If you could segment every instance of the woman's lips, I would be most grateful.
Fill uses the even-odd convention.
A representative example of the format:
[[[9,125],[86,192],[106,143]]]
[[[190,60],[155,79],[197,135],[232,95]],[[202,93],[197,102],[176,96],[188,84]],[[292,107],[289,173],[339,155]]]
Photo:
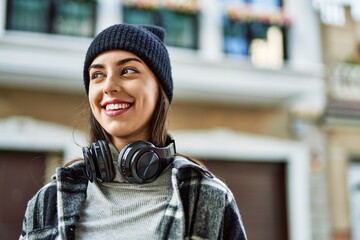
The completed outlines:
[[[118,116],[124,113],[130,109],[128,108],[124,109],[110,110],[105,110],[105,114],[110,117],[113,117]]]
[[[132,105],[132,104],[128,102],[119,101],[113,100],[115,101],[109,101],[102,105],[102,107],[105,111],[105,113],[106,115],[111,117],[118,116],[122,114],[128,110]]]

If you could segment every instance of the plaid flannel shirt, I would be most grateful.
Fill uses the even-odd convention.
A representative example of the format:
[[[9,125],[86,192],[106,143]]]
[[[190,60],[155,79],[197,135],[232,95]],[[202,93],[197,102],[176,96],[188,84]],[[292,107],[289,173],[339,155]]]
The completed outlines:
[[[173,164],[171,180],[172,184],[172,189],[167,208],[159,230],[159,239],[234,239],[247,240],[246,235],[234,197],[226,185],[203,168],[182,157],[176,157]],[[58,168],[52,182],[44,186],[29,202],[26,210],[20,239],[74,239],[76,225],[79,219],[82,206],[86,198],[87,181],[83,162],[79,162],[65,168]]]

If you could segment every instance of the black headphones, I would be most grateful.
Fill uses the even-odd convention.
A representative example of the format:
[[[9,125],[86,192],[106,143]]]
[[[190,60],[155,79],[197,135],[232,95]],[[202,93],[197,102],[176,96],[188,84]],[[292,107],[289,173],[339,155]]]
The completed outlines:
[[[147,183],[152,182],[157,179],[166,168],[173,160],[176,153],[175,142],[171,137],[168,137],[168,145],[162,148],[154,146],[152,143],[144,141],[137,141],[129,143],[122,149],[118,157],[117,162],[119,172],[125,179],[127,181],[131,183]],[[86,171],[86,175],[91,183],[96,179],[100,182],[109,182],[113,180],[115,176],[115,171],[111,151],[107,142],[103,140],[99,140],[99,141],[92,143],[90,147],[84,147],[83,152]]]

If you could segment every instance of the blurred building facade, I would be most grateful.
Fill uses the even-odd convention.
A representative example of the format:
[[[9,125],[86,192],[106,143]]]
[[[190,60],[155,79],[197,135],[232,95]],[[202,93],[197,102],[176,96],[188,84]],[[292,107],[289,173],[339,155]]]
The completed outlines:
[[[314,1],[314,5],[319,15],[321,22],[323,54],[322,58],[326,68],[324,79],[326,99],[324,113],[321,117],[319,126],[325,137],[326,163],[323,167],[327,170],[327,176],[329,193],[330,221],[334,239],[360,239],[360,210],[359,193],[360,174],[359,170],[360,142],[360,74],[359,60],[360,40],[359,30],[360,8],[358,1]]]
[[[14,234],[18,228],[25,202],[43,183],[49,181],[55,167],[81,155],[81,147],[87,144],[86,136],[88,107],[82,80],[82,67],[85,51],[94,35],[109,25],[122,22],[133,23],[150,23],[162,26],[167,30],[167,43],[172,64],[175,89],[169,127],[177,142],[177,151],[202,159],[209,168],[225,180],[235,194],[250,239],[350,239],[356,228],[351,213],[360,207],[356,203],[356,190],[360,189],[356,177],[348,181],[349,176],[356,176],[359,156],[357,144],[359,136],[356,98],[347,91],[336,94],[343,81],[331,78],[348,71],[345,66],[336,64],[344,59],[345,52],[352,53],[355,44],[352,32],[356,25],[350,16],[344,27],[333,26],[322,23],[312,1],[282,0],[237,0],[159,1],[99,0],[0,0],[0,170],[1,174],[0,191],[6,195],[2,206],[12,204],[0,217],[0,238]],[[346,80],[348,89],[357,84],[356,80]],[[350,194],[350,185],[355,192]]]

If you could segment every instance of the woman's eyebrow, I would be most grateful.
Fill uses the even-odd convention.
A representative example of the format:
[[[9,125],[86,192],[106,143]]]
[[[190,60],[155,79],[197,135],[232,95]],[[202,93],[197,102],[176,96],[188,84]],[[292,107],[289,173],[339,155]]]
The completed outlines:
[[[140,63],[142,63],[142,61],[140,59],[136,58],[125,58],[123,59],[122,59],[118,61],[117,61],[116,65],[119,66],[131,61],[136,61]]]
[[[94,68],[101,69],[105,68],[104,65],[100,64],[93,64],[89,66],[88,71],[90,71],[90,69]]]

